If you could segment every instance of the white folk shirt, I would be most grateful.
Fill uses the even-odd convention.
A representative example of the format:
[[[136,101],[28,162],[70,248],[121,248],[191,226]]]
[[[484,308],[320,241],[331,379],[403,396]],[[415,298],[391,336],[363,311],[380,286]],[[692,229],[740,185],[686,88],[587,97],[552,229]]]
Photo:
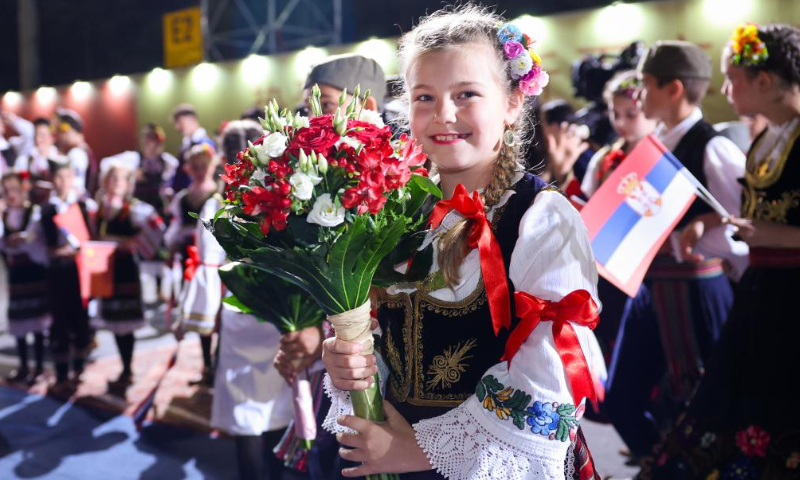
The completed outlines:
[[[742,188],[737,179],[744,177],[746,160],[745,155],[733,142],[723,136],[716,136],[709,141],[705,149],[703,168],[707,183],[706,187],[709,191],[731,215],[739,215],[741,208]],[[695,252],[701,254],[707,258],[721,258],[728,261],[732,268],[730,275],[735,281],[740,278],[747,266],[749,249],[744,242],[736,242],[731,238],[733,231],[731,227],[723,225],[706,232],[695,247]],[[672,129],[667,129],[663,123],[657,127],[655,134],[662,143],[670,150],[674,150],[684,136],[703,116],[700,108],[695,108],[689,116]],[[679,262],[682,258],[677,247],[680,233],[676,231],[671,234],[670,239],[673,246],[673,254]],[[702,201],[699,197],[696,201]]]

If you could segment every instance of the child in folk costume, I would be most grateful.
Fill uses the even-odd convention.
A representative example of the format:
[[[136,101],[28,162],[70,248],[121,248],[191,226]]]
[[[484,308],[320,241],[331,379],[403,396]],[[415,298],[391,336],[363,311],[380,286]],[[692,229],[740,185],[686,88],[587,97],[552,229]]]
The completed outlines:
[[[768,127],[757,137],[748,154],[741,218],[729,219],[738,229],[738,234],[750,247],[750,264],[737,288],[734,307],[711,358],[706,372],[685,414],[647,464],[640,477],[675,480],[694,479],[797,479],[800,471],[800,415],[794,381],[800,368],[797,344],[800,333],[797,310],[794,301],[800,276],[800,61],[800,30],[790,25],[748,25],[739,28],[723,52],[722,67],[726,79],[722,90],[739,115],[764,115],[769,121]]]
[[[28,185],[18,173],[8,173],[2,176],[1,185],[5,201],[0,228],[0,250],[4,256],[8,272],[9,304],[8,309],[9,333],[16,338],[20,367],[8,380],[15,381],[29,381],[27,334],[32,333],[34,337],[35,368],[33,379],[43,373],[43,365],[45,334],[51,322],[51,313],[46,281],[47,263],[47,254],[41,230],[41,211],[38,205],[31,204],[28,200]]]
[[[213,148],[206,144],[200,144],[191,148],[186,156],[186,162],[183,166],[190,180],[189,186],[176,194],[172,201],[169,209],[171,220],[164,237],[169,259],[178,258],[181,266],[191,255],[188,249],[194,244],[199,221],[190,214],[198,214],[207,200],[218,192],[219,187],[214,179],[217,160]],[[188,315],[182,315],[179,329],[193,331],[200,333],[204,366],[203,378],[208,385],[213,384],[211,350],[212,336],[216,323],[216,314],[204,315],[197,312],[188,312]],[[173,284],[180,284],[180,278],[173,280]],[[177,298],[181,291],[177,291],[173,293]],[[175,273],[183,277],[183,271]]]
[[[191,261],[182,295],[181,313],[184,318],[220,318],[220,331],[211,419],[211,425],[234,436],[240,480],[257,480],[281,478],[282,465],[272,452],[293,415],[290,389],[272,363],[280,343],[280,333],[272,324],[258,321],[255,317],[233,311],[222,305],[223,291],[218,269],[227,262],[225,252],[210,232],[198,223],[196,227],[197,260]],[[225,163],[235,161],[237,154],[262,135],[264,131],[258,123],[248,120],[229,122],[222,133],[220,144]],[[200,211],[200,218],[212,219],[222,206],[222,197],[217,194],[207,200]]]
[[[178,164],[178,160],[172,155],[164,151],[165,133],[163,128],[153,123],[148,123],[142,129],[140,136],[140,145],[139,160],[134,197],[152,205],[163,218],[165,215],[165,198]]]
[[[98,159],[85,141],[84,136],[84,120],[75,112],[68,109],[58,109],[57,114],[57,136],[59,147],[66,155],[76,174],[75,187],[81,194],[85,192],[92,195],[98,190],[99,170]]]
[[[703,234],[704,221],[719,217],[706,203],[698,199],[692,204],[648,270],[644,283],[622,321],[609,374],[608,390],[605,402],[606,412],[635,458],[648,454],[695,388],[732,305],[733,296],[729,278],[737,280],[746,264],[746,245],[733,241],[730,230],[718,223]],[[704,119],[699,106],[707,91],[711,76],[711,60],[701,48],[691,43],[679,41],[659,41],[649,49],[637,67],[642,79],[641,100],[644,116],[660,121],[655,134],[686,168],[731,213],[739,210],[741,187],[736,180],[744,175],[744,155],[735,144],[720,135]]]
[[[645,136],[654,132],[657,121],[646,118],[635,98],[641,85],[634,70],[619,72],[607,84],[604,90],[604,96],[613,128],[620,137],[617,141],[598,150],[590,160],[581,185],[581,190],[586,197],[591,197],[607,178]],[[629,297],[602,277],[598,281],[599,294],[603,301],[602,320],[595,332],[609,360],[625,308],[630,303]]]
[[[513,25],[477,7],[468,6],[434,13],[401,39],[400,58],[410,106],[410,130],[436,166],[446,200],[439,203],[431,216],[433,228],[424,245],[433,244],[434,263],[426,280],[413,285],[399,284],[387,289],[377,308],[384,343],[379,355],[388,370],[385,387],[387,422],[375,423],[354,417],[346,390],[366,389],[379,367],[376,355],[360,355],[361,345],[330,338],[324,342],[323,354],[333,405],[325,425],[338,431],[342,457],[360,465],[342,471],[348,477],[383,472],[401,472],[401,478],[483,479],[488,478],[560,479],[595,476],[578,427],[587,397],[594,397],[590,367],[594,363],[592,330],[597,317],[596,269],[585,226],[565,196],[521,169],[519,146],[527,96],[538,95],[548,80],[538,56],[528,48],[533,42]],[[482,232],[483,241],[470,242]]]
[[[97,317],[92,319],[92,325],[98,329],[106,329],[114,333],[123,366],[120,376],[111,384],[123,386],[131,383],[133,371],[131,367],[134,348],[134,331],[144,326],[144,321],[138,260],[151,258],[155,255],[163,235],[164,224],[153,207],[132,197],[134,185],[134,170],[125,162],[104,162],[101,186],[98,196],[97,228],[98,240],[116,242],[117,246],[113,256],[113,295],[109,298],[100,298]]]
[[[92,199],[79,195],[73,188],[75,175],[71,166],[65,163],[56,165],[53,170],[52,179],[54,190],[48,201],[42,208],[42,224],[46,242],[50,253],[50,267],[48,272],[51,302],[59,307],[53,309],[53,323],[51,328],[49,341],[55,362],[56,386],[64,385],[69,379],[70,365],[73,373],[73,380],[78,381],[83,371],[91,340],[87,310],[82,300],[76,258],[80,245],[75,243],[55,222],[56,215],[65,214],[72,205],[77,205],[87,229],[91,234],[94,230],[94,217],[97,211],[97,205]]]
[[[630,70],[618,73],[607,84],[604,91],[604,95],[612,125],[619,136],[617,141],[598,150],[589,162],[586,173],[581,184],[581,189],[585,195],[592,196],[603,182],[636,146],[642,138],[650,134],[655,130],[657,122],[646,117],[642,111],[636,97],[641,86],[641,82],[637,77],[636,71]]]
[[[54,168],[68,162],[67,158],[59,153],[55,145],[55,138],[50,121],[45,118],[36,118],[33,123],[35,129],[34,140],[34,147],[28,153],[17,158],[14,167],[15,172],[28,172],[32,184],[31,201],[38,204],[45,203],[49,198],[52,187],[51,181]]]

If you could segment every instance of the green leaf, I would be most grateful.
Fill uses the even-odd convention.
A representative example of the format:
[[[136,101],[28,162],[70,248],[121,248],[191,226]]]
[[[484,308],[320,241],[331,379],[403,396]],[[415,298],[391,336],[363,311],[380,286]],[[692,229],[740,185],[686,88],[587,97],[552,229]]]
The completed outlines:
[[[512,412],[512,420],[514,425],[520,430],[524,430],[526,423],[526,417],[521,411],[517,410]]]
[[[238,300],[236,296],[231,295],[223,298],[222,302],[227,305],[228,305],[234,310],[238,313],[247,314],[252,314],[253,310],[248,307]]]
[[[441,199],[443,195],[441,190],[428,176],[418,175],[412,175],[408,183],[417,186],[429,194],[437,198],[437,199]]]
[[[555,439],[564,442],[569,438],[569,427],[564,421],[560,421],[555,435]]]
[[[476,388],[476,395],[479,399],[482,402],[485,398],[486,394],[486,390],[484,385],[483,382],[479,382]]]
[[[557,407],[556,412],[561,416],[571,416],[575,413],[576,409],[577,408],[573,405],[564,403],[565,404],[561,404]]]
[[[490,391],[495,392],[500,391],[504,389],[504,385],[498,381],[495,377],[491,375],[486,375],[482,381]]]
[[[236,262],[224,266],[219,269],[221,279],[235,297],[226,298],[225,302],[237,308],[244,313],[250,313],[275,325],[282,334],[321,324],[324,318],[324,314],[316,303],[307,293],[296,286],[267,273],[249,264]]]

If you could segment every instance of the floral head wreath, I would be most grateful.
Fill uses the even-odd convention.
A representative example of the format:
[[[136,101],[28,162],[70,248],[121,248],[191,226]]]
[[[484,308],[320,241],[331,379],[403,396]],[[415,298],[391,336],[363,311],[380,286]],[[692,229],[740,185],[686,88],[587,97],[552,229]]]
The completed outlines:
[[[517,27],[510,23],[498,25],[497,35],[503,46],[505,55],[510,63],[512,79],[519,81],[519,89],[527,96],[536,96],[540,95],[549,82],[549,75],[542,67],[542,61],[533,49],[533,41]]]
[[[763,64],[769,57],[768,51],[766,45],[758,36],[758,24],[750,23],[738,26],[731,38],[732,42],[731,48],[733,53],[731,63],[737,65],[752,67]]]
[[[637,93],[642,87],[641,81],[634,77],[632,78],[627,78],[623,80],[619,83],[614,91],[614,94],[624,96],[631,99],[635,99]]]

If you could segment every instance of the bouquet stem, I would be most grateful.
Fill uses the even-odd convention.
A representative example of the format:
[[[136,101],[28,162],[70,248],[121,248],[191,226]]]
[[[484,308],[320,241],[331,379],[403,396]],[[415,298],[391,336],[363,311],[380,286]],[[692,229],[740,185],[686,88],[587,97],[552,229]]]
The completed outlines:
[[[336,333],[336,338],[351,342],[360,342],[364,347],[362,355],[372,354],[374,350],[370,314],[371,305],[369,299],[362,305],[352,310],[328,317]],[[357,417],[379,422],[385,421],[385,415],[383,407],[383,401],[379,386],[379,378],[377,373],[373,376],[374,382],[369,388],[362,390],[354,390],[349,392],[353,405],[354,412]],[[399,475],[394,474],[367,475],[367,480],[399,480]]]

